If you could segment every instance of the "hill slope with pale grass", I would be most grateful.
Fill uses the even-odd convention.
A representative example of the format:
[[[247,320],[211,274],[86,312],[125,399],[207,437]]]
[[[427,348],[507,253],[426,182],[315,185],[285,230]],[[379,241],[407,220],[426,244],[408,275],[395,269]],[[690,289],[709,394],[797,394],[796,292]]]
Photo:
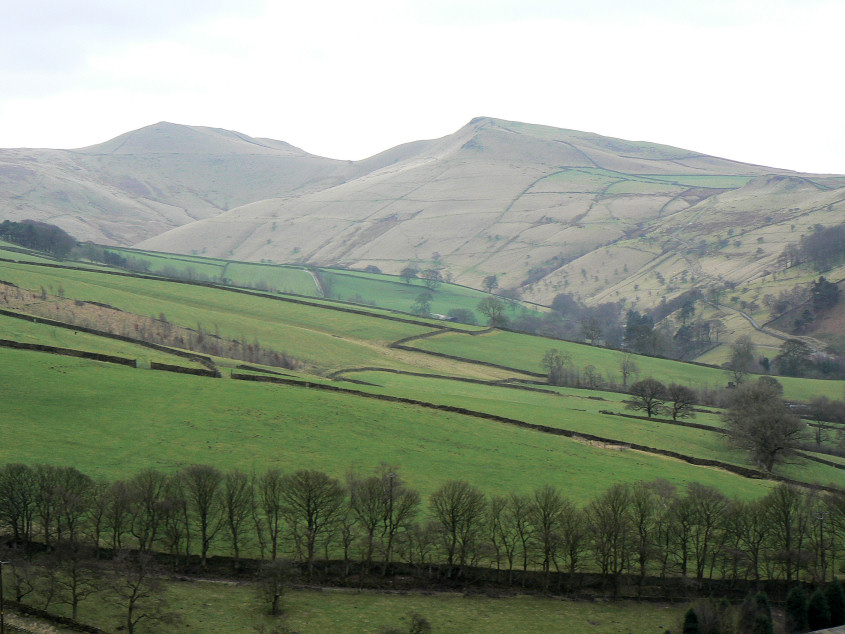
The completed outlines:
[[[234,132],[211,128],[182,126],[163,122],[128,133],[104,143],[76,150],[0,149],[0,220],[32,219],[49,222],[63,228],[78,239],[108,244],[129,245],[172,229],[265,198],[284,196],[334,185],[381,164],[364,162],[357,164],[314,156],[283,142],[253,138]]]
[[[361,267],[373,265],[388,273],[397,273],[408,264],[439,269],[460,283],[477,287],[487,275],[497,274],[500,288],[518,288],[525,298],[547,304],[557,293],[571,293],[586,303],[626,300],[630,306],[646,309],[691,287],[728,282],[742,285],[775,272],[782,250],[818,225],[838,224],[845,213],[845,177],[803,174],[731,161],[668,146],[609,138],[594,134],[478,117],[456,132],[439,139],[405,144],[360,162],[340,161],[316,157],[278,140],[256,139],[231,131],[160,123],[82,150],[0,150],[0,218],[45,220],[63,227],[78,238],[168,252],[193,253],[238,259]]]

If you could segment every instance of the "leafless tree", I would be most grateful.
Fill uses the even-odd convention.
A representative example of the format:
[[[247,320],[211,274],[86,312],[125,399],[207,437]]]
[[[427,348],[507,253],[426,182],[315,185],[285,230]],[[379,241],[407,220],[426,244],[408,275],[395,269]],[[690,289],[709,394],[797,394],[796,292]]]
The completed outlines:
[[[522,556],[522,571],[527,571],[530,557],[533,550],[534,532],[530,511],[531,501],[527,495],[514,493],[509,496],[504,518],[509,530],[515,534]]]
[[[130,634],[134,633],[141,622],[150,623],[173,622],[173,617],[165,612],[167,603],[160,579],[154,574],[152,556],[148,553],[131,553],[122,550],[113,560],[109,584],[108,598],[123,614],[123,629]]]
[[[294,569],[288,561],[278,559],[262,564],[259,574],[259,586],[262,597],[269,606],[269,612],[273,617],[282,614],[281,601],[294,576]]]
[[[624,353],[620,359],[619,366],[623,381],[623,387],[627,387],[628,378],[638,372],[638,368],[632,354],[628,353]]]
[[[78,543],[72,542],[63,542],[58,545],[53,554],[52,559],[57,569],[56,582],[58,593],[57,602],[70,606],[73,619],[77,621],[79,604],[83,601],[102,590],[102,576],[100,568],[94,564],[93,550]]]
[[[440,272],[435,269],[428,269],[423,271],[418,276],[423,280],[423,284],[430,290],[435,290],[442,282],[442,278]]]
[[[180,475],[184,486],[185,497],[190,515],[199,526],[200,540],[201,566],[206,566],[208,552],[213,541],[223,525],[222,485],[223,481],[223,475],[217,468],[207,465],[192,465],[183,470]]]
[[[741,335],[730,345],[731,354],[728,366],[734,380],[737,385],[741,384],[744,380],[747,374],[751,372],[755,361],[756,348],[751,338],[747,335]]]
[[[283,475],[278,469],[272,468],[256,479],[256,499],[255,522],[258,536],[266,534],[266,540],[270,549],[270,557],[273,561],[277,559],[280,541],[284,525],[283,512]],[[265,540],[259,537],[261,543]]]
[[[310,470],[301,470],[283,477],[281,485],[282,515],[285,519],[300,557],[308,563],[309,577],[313,577],[313,566],[317,545],[328,538],[338,516],[342,511],[346,496],[346,492],[340,482],[322,472]]]
[[[633,545],[633,528],[630,518],[629,509],[631,496],[629,486],[617,484],[612,486],[603,494],[596,498],[587,506],[586,513],[589,527],[590,543],[596,563],[603,575],[615,579],[623,572],[628,565]]]
[[[734,391],[724,417],[729,433],[729,440],[734,444],[748,451],[752,460],[771,473],[775,465],[794,455],[804,435],[805,425],[800,419],[791,414],[781,398],[781,389],[777,382],[769,377],[762,377],[755,382],[744,384]]]
[[[452,480],[447,482],[431,495],[430,500],[431,511],[440,528],[448,565],[452,566],[456,563],[460,566],[465,565],[473,557],[483,525],[486,502],[484,493],[465,481]]]
[[[551,349],[546,352],[542,361],[542,364],[547,373],[547,380],[550,385],[565,385],[566,381],[568,368],[571,364],[571,355],[567,352],[562,352],[557,349]]]
[[[547,584],[552,566],[557,567],[557,553],[561,544],[560,527],[561,516],[566,506],[572,503],[553,487],[546,485],[535,490],[531,501],[530,512],[535,533],[541,552],[541,566],[546,575]]]
[[[158,537],[162,522],[162,505],[168,485],[168,475],[153,469],[145,469],[134,476],[127,484],[127,490],[130,498],[132,516],[130,526],[130,531],[137,541],[138,547],[141,551],[151,550]]]
[[[236,566],[239,566],[241,547],[247,534],[247,523],[251,516],[254,503],[254,493],[252,482],[247,474],[237,469],[226,473],[223,485],[222,500],[226,526],[231,543]]]
[[[28,465],[13,463],[0,467],[0,524],[11,529],[14,542],[21,543],[26,547],[33,537],[33,525],[35,505],[35,492],[34,473]]]
[[[486,297],[479,302],[476,309],[488,319],[488,324],[493,327],[501,327],[507,325],[507,320],[505,316],[505,311],[506,305],[502,300],[496,297]]]
[[[667,400],[671,402],[671,406],[668,408],[674,421],[680,418],[695,417],[694,407],[696,400],[696,395],[693,390],[683,385],[672,383],[667,388]]]
[[[663,404],[667,397],[666,387],[660,382],[652,378],[646,378],[631,385],[629,392],[632,398],[624,402],[629,409],[645,412],[648,418],[650,418],[661,411]]]
[[[717,490],[698,483],[689,483],[686,494],[691,500],[694,512],[692,526],[692,551],[695,559],[696,577],[701,580],[704,576],[706,566],[710,563],[710,577],[713,573],[713,563],[718,555],[721,546],[724,520],[728,505],[728,499]]]

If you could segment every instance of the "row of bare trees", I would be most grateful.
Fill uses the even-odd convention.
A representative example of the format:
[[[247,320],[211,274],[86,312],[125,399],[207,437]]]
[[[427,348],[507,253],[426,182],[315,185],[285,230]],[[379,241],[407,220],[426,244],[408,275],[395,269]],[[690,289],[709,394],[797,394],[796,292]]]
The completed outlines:
[[[345,483],[317,470],[304,470],[285,474],[276,469],[250,475],[238,470],[223,472],[209,465],[194,465],[169,475],[149,468],[124,481],[97,481],[69,466],[7,464],[0,469],[0,528],[22,554],[74,544],[86,545],[94,558],[127,550],[170,553],[172,562],[198,560],[204,567],[210,553],[230,554],[236,568],[245,553],[266,560],[289,557],[303,563],[311,575],[317,559],[344,559],[347,575],[356,562],[365,575],[375,568],[385,576],[394,560],[421,566],[446,563],[458,576],[465,565],[489,565],[500,571],[533,570],[569,572],[594,571],[610,577],[625,574],[743,579],[823,580],[831,575],[845,547],[845,495],[811,493],[781,485],[758,501],[731,500],[713,488],[691,483],[682,493],[666,482],[617,484],[581,507],[555,487],[543,486],[532,493],[490,497],[465,481],[449,481],[429,496],[427,510],[419,493],[406,484],[396,469],[383,465],[369,475],[349,474]]]

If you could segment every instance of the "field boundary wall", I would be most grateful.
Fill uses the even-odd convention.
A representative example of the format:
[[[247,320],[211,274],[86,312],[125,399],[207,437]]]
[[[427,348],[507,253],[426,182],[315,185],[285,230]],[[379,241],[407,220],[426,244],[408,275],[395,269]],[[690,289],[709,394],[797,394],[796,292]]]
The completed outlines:
[[[443,405],[402,397],[370,393],[337,386],[278,377],[232,374],[231,379],[272,383],[296,387],[341,393],[388,402],[401,403],[489,420],[544,433],[575,439],[601,443],[673,458],[697,466],[715,467],[746,478],[776,481],[821,491],[841,493],[842,489],[824,485],[799,481],[745,467],[716,460],[695,457],[676,452],[565,429],[552,427],[455,406]]]

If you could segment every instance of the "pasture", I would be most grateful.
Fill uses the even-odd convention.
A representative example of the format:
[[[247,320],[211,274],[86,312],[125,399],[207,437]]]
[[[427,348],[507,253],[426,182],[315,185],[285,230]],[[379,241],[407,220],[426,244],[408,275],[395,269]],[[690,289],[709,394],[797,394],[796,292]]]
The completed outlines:
[[[465,479],[488,493],[528,492],[542,482],[557,486],[581,503],[613,483],[665,478],[682,488],[691,482],[703,482],[733,496],[756,497],[765,493],[771,484],[636,451],[607,449],[474,417],[403,404],[295,387],[187,376],[121,367],[33,352],[0,349],[0,386],[15,386],[16,396],[5,408],[0,462],[45,462],[73,466],[92,475],[111,478],[128,476],[148,466],[168,472],[193,463],[208,463],[223,469],[321,469],[341,479],[350,469],[367,473],[383,462],[398,466],[409,484],[427,495],[449,479]]]
[[[422,350],[451,355],[511,367],[517,370],[539,373],[545,372],[542,362],[545,353],[552,348],[570,354],[572,368],[581,371],[588,365],[593,365],[606,381],[622,384],[620,365],[624,352],[515,332],[495,331],[490,333],[473,336],[461,333],[447,332],[429,338],[413,341],[409,345]],[[695,388],[724,388],[731,379],[729,372],[723,369],[640,355],[632,355],[638,372],[628,379],[629,383],[642,378],[652,377],[665,383],[675,382]],[[845,389],[845,381],[833,381],[787,377],[777,377],[784,387],[784,394],[787,399],[807,401],[816,396],[822,395],[839,399]]]
[[[165,583],[166,611],[176,617],[176,623],[164,627],[215,634],[252,631],[257,627],[265,627],[269,631],[283,623],[293,631],[318,634],[326,632],[371,633],[390,627],[408,627],[410,614],[420,614],[431,624],[433,633],[510,633],[518,631],[528,634],[564,631],[576,634],[609,634],[635,632],[660,634],[680,622],[686,607],[682,604],[657,604],[628,601],[610,602],[592,602],[524,595],[496,597],[463,595],[458,593],[390,593],[329,588],[288,590],[282,599],[284,615],[278,618],[270,617],[256,585],[251,583],[217,583],[207,581],[169,582]],[[80,605],[80,616],[85,622],[109,630],[121,622],[122,614],[113,606],[95,598]],[[65,614],[63,606],[56,606],[56,611]]]

